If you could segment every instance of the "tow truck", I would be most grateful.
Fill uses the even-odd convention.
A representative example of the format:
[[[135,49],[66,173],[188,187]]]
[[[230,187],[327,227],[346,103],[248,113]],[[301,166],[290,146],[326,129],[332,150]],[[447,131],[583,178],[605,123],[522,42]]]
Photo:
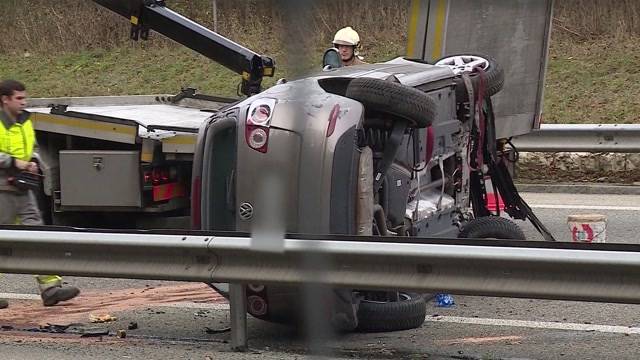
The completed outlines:
[[[198,129],[205,120],[235,99],[200,94],[194,89],[186,88],[173,95],[36,99],[30,105],[40,147],[39,154],[45,179],[42,190],[38,195],[41,208],[47,223],[61,225],[119,228],[190,228],[190,195],[192,162]],[[273,59],[254,52],[182,16],[166,7],[164,1],[95,0],[94,2],[129,19],[131,26],[130,36],[132,40],[147,39],[152,29],[221,64],[240,75],[239,94],[249,96],[260,93],[263,76],[274,76],[275,68]]]

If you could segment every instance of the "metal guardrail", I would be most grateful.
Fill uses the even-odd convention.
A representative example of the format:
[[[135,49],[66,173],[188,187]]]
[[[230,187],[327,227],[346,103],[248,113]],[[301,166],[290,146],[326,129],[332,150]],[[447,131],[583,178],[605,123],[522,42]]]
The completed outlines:
[[[535,130],[528,134],[512,138],[513,145],[520,151],[529,152],[610,152],[633,153],[640,152],[640,125],[632,124],[543,124],[539,130]]]
[[[640,245],[601,244],[597,249],[573,247],[566,243],[522,243],[486,241],[419,239],[425,243],[380,242],[370,237],[358,242],[356,237],[333,240],[331,236],[315,237],[313,241],[302,239],[285,239],[282,252],[264,252],[254,250],[249,237],[174,235],[131,233],[124,234],[81,232],[12,230],[0,230],[0,272],[15,273],[57,273],[63,275],[213,282],[302,284],[310,281],[338,287],[366,289],[412,289],[427,292],[445,291],[460,294],[633,303],[640,303]],[[315,265],[305,269],[304,263]]]
[[[281,252],[256,251],[249,236],[219,236],[185,231],[185,235],[149,234],[141,231],[129,233],[106,233],[79,231],[14,230],[6,227],[0,230],[0,272],[15,273],[54,273],[64,275],[230,283],[231,348],[242,351],[248,346],[245,283],[321,284],[354,289],[416,290],[424,292],[450,292],[456,294],[633,303],[640,303],[640,245],[555,243],[458,239],[418,239],[396,239],[404,242],[380,242],[387,239],[321,236],[284,239]]]

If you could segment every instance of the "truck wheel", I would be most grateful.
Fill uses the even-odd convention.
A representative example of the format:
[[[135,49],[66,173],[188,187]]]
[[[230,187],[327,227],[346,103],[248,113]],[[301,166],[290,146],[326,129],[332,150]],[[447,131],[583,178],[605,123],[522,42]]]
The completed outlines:
[[[471,220],[463,227],[459,235],[459,238],[470,238],[485,239],[490,238],[499,239],[526,240],[526,237],[520,227],[512,221],[508,219],[496,216],[490,216],[486,217],[482,217]]]
[[[418,328],[424,323],[426,314],[426,300],[424,296],[416,293],[408,293],[400,292],[400,301],[386,302],[368,300],[364,299],[360,302],[357,314],[358,318],[358,324],[357,331],[366,332],[380,332],[404,330]]]
[[[408,121],[410,127],[419,128],[429,127],[436,115],[436,103],[432,98],[422,91],[391,81],[369,78],[356,78],[351,81],[348,86],[346,92],[346,97],[356,100],[362,103],[367,110],[388,114],[399,117]]]
[[[476,67],[480,67],[484,70],[485,76],[485,96],[492,96],[496,94],[503,88],[504,82],[504,70],[495,59],[485,55],[473,54],[456,54],[444,57],[436,61],[433,65],[442,66],[446,66],[452,69],[455,74],[459,76],[465,73],[469,75],[475,92],[477,92],[480,82],[480,78]],[[464,82],[461,77],[455,79],[456,85],[456,97],[459,102],[468,102],[468,94]]]

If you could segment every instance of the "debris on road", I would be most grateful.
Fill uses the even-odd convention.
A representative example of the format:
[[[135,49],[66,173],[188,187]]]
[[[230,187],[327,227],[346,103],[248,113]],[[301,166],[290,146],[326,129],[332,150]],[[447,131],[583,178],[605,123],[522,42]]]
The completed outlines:
[[[194,316],[197,317],[206,317],[210,315],[212,313],[208,310],[201,310],[194,312]]]
[[[58,333],[64,333],[71,326],[69,325],[52,324],[48,324],[44,326],[40,326],[41,329],[47,330],[47,332]]]
[[[435,297],[435,306],[438,307],[448,308],[453,306],[454,304],[455,306],[455,302],[453,298],[450,294],[446,294],[442,293],[441,294],[437,294]]]
[[[117,318],[109,314],[100,314],[98,315],[90,314],[89,318],[91,323],[103,323],[115,321],[117,320]]]
[[[72,325],[71,324],[67,325],[52,324],[48,323],[45,325],[41,325],[37,328],[30,328],[25,330],[31,332],[53,333],[59,334],[66,333],[68,328]]]
[[[218,329],[214,329],[207,327],[205,327],[205,332],[208,334],[217,334],[229,332],[231,331],[231,328],[229,327]]]
[[[505,342],[508,344],[519,344],[525,338],[522,336],[495,336],[491,337],[469,337],[435,341],[441,343],[445,343],[450,346],[454,345],[469,344],[481,345],[482,344],[491,344],[501,342]]]
[[[109,329],[105,328],[91,328],[87,329],[84,329],[83,334],[82,332],[81,337],[93,337],[104,336],[109,335]]]
[[[159,286],[142,293],[143,288],[130,288],[108,291],[85,291],[82,296],[82,306],[45,307],[38,301],[23,301],[13,303],[10,308],[3,310],[1,320],[3,324],[18,327],[36,327],[42,324],[55,324],[75,322],[86,322],[90,314],[116,314],[124,311],[154,307],[189,301],[207,304],[226,303],[225,299],[220,295],[214,294],[206,284],[192,283],[177,285]],[[129,294],[135,292],[135,297]]]

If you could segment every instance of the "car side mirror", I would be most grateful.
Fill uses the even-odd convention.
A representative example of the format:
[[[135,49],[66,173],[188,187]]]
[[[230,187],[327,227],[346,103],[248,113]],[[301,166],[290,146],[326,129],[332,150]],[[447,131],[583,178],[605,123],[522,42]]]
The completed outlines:
[[[329,70],[339,68],[343,66],[341,58],[339,53],[336,48],[329,48],[324,52],[323,61],[323,70]]]

